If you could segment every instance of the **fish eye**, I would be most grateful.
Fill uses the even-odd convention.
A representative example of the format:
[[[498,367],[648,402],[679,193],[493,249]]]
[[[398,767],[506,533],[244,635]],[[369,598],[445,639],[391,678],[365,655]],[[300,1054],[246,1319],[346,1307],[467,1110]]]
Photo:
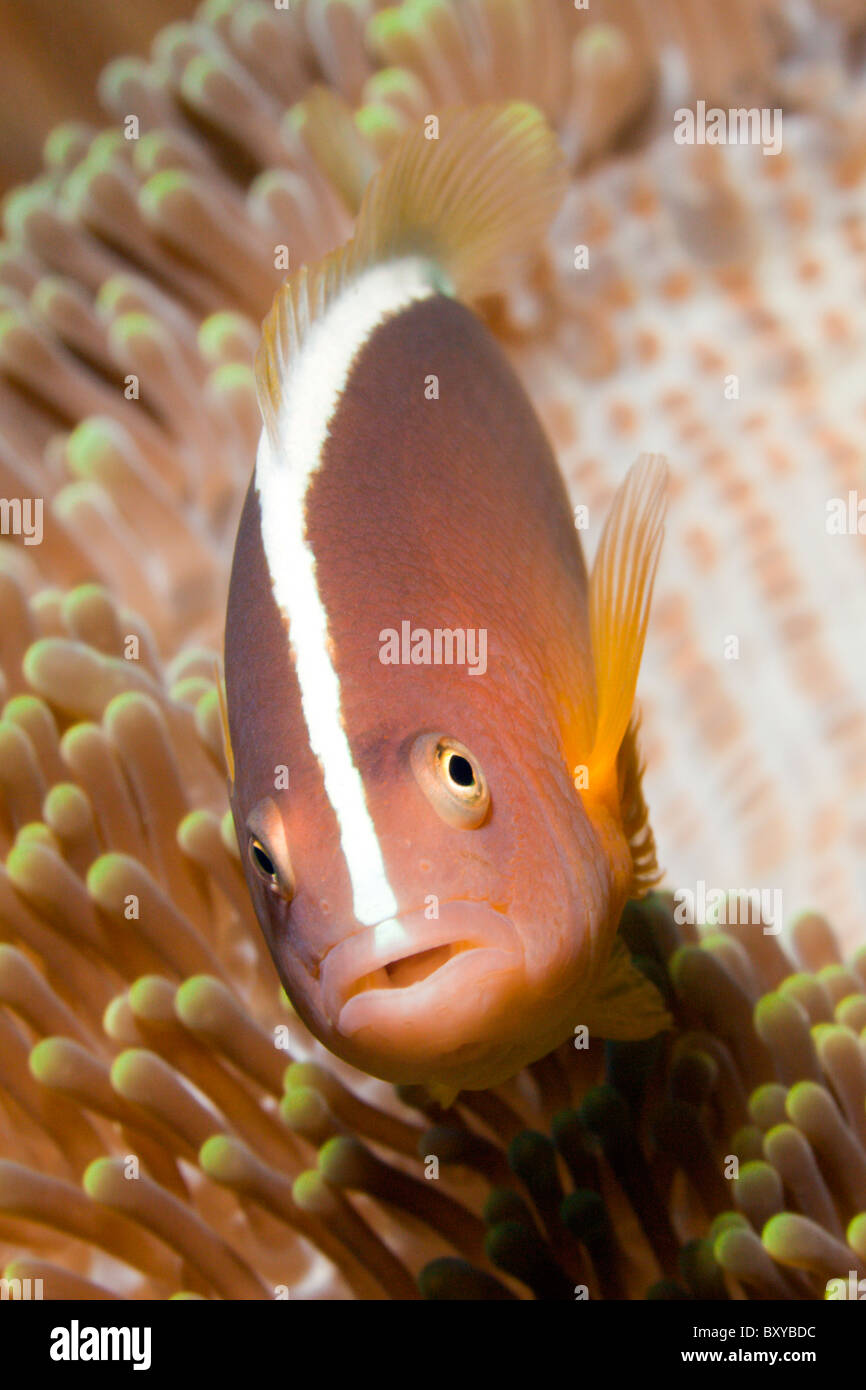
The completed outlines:
[[[295,892],[295,879],[283,819],[279,809],[273,798],[265,797],[252,808],[246,820],[247,852],[249,860],[258,878],[277,896],[291,902]]]
[[[473,788],[476,783],[475,773],[472,764],[469,759],[449,749],[445,754],[442,760],[446,775],[455,787],[466,788]]]
[[[251,837],[249,844],[249,857],[258,876],[272,891],[281,896],[290,897],[292,893],[286,891],[274,862],[259,839]]]
[[[250,856],[254,865],[263,877],[270,879],[276,878],[276,869],[272,861],[259,841],[254,839],[250,843]]]
[[[484,775],[478,762],[466,747],[454,739],[443,735],[423,735],[414,742],[410,757],[412,768],[420,787],[442,819],[456,828],[465,829],[478,828],[486,818],[490,804],[490,795]]]

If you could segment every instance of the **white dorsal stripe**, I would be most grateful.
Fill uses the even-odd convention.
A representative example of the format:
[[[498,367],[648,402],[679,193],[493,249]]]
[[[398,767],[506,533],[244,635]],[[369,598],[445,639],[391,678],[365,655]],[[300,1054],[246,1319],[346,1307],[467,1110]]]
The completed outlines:
[[[291,362],[284,382],[277,439],[271,440],[263,429],[258,451],[255,480],[261,508],[263,546],[278,607],[288,619],[303,712],[312,750],[322,768],[325,790],[339,825],[341,847],[351,880],[355,919],[368,926],[395,915],[399,908],[388,878],[382,851],[344,724],[340,680],[333,662],[328,619],[316,581],[316,558],[306,536],[305,503],[311,480],[319,470],[330,425],[356,356],[377,326],[413,302],[427,298],[442,287],[435,266],[415,257],[374,266],[348,285],[312,326],[300,352]]]

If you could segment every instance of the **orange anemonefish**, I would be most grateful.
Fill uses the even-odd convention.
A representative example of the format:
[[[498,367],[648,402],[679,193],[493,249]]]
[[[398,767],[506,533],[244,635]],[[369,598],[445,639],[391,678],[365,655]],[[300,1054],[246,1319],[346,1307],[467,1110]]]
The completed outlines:
[[[256,369],[264,427],[236,542],[227,613],[225,671],[232,808],[247,882],[270,951],[296,1011],[326,1047],[353,1065],[393,1082],[424,1083],[445,1104],[461,1089],[493,1086],[548,1052],[582,1024],[605,1038],[647,1038],[668,1023],[659,995],[636,969],[616,933],[624,902],[655,879],[655,851],[641,791],[632,709],[663,525],[667,467],[652,455],[640,458],[616,495],[589,582],[568,498],[549,444],[517,377],[490,332],[464,303],[500,285],[505,264],[539,244],[564,188],[563,164],[553,135],[535,108],[512,102],[443,116],[438,139],[406,135],[368,185],[352,241],[284,284],[265,323]],[[458,662],[424,660],[425,643],[383,665],[383,641],[410,625],[415,632],[454,634],[488,634],[486,669],[474,677]],[[438,377],[438,399],[424,388]]]

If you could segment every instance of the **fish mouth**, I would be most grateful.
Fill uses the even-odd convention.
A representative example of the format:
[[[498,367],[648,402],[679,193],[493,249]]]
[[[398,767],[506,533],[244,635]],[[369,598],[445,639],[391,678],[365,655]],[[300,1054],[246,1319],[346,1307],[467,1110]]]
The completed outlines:
[[[345,939],[330,951],[322,965],[321,986],[325,1012],[341,1034],[348,1037],[365,1028],[406,1035],[414,1028],[447,1027],[449,1012],[454,1023],[465,1013],[466,1000],[471,998],[476,1018],[484,1015],[494,993],[494,981],[523,972],[523,953],[517,932],[511,920],[485,902],[454,900],[440,905],[440,918],[429,921],[421,910],[382,921]]]

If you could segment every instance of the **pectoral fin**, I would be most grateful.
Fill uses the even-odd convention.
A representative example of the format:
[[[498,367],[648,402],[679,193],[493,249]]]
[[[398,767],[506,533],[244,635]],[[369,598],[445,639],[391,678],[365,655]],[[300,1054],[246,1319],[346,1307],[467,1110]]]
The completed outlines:
[[[666,499],[667,465],[659,455],[642,455],[630,470],[617,493],[603,530],[590,582],[590,628],[596,683],[597,724],[589,765],[589,790],[606,790],[615,785],[617,759],[631,719],[640,664],[642,656],[654,580],[661,547]]]
[[[642,780],[643,770],[638,751],[638,720],[634,717],[629,725],[618,756],[619,794],[621,818],[632,859],[632,883],[628,894],[633,898],[642,898],[661,881],[662,875],[658,868],[655,840],[649,820],[649,810],[643,794]]]
[[[590,1034],[612,1040],[631,1041],[649,1038],[673,1026],[672,1020],[657,989],[635,966],[623,941],[617,936],[608,962],[594,989],[582,1005],[578,1022],[585,1024]]]

